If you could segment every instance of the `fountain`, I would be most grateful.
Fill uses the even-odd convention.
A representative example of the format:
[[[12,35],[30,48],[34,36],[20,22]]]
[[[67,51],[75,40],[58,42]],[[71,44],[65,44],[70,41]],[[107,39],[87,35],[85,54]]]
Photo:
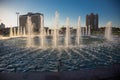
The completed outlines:
[[[87,26],[85,27],[86,31],[85,29],[86,33],[86,37],[88,35],[87,32]]]
[[[14,29],[14,36],[16,36],[16,28],[12,28]]]
[[[44,43],[45,45],[44,40],[45,40],[45,36],[44,23],[44,18],[41,14],[40,16],[41,20],[41,24],[40,33],[40,40],[41,46],[40,44],[41,48],[44,48],[45,47]]]
[[[88,36],[92,35],[91,34],[91,28],[89,24],[88,29]]]
[[[49,28],[47,31],[47,35],[49,36]]]
[[[13,37],[13,30],[11,25],[10,30],[10,37]]]
[[[85,35],[85,31],[83,26],[82,33],[83,37]]]
[[[33,45],[33,25],[31,21],[31,17],[29,15],[27,18],[27,25],[26,23],[28,30],[27,28],[28,33],[27,40],[27,47],[32,47]],[[22,33],[22,27],[21,29],[21,35]]]
[[[20,35],[22,36],[23,35],[22,26],[20,28]]]
[[[80,45],[82,39],[81,38],[81,30],[80,21],[80,17],[79,15],[78,22],[77,33],[76,38],[77,46],[81,46]]]
[[[17,32],[17,36],[19,36],[19,27],[18,25]]]
[[[26,36],[26,31],[24,26],[23,31],[23,35]]]
[[[51,36],[53,36],[54,31],[52,29],[51,32]]]
[[[39,30],[41,32],[37,35],[33,34],[33,24],[30,16],[27,17],[27,21],[26,28],[19,27],[17,31],[17,35],[19,33],[18,37],[13,38],[4,40],[5,39],[0,39],[0,49],[1,54],[0,55],[0,72],[24,72],[39,71],[43,72],[44,71],[50,71],[54,72],[57,71],[57,67],[60,67],[58,71],[71,71],[83,69],[87,68],[95,68],[101,66],[108,66],[114,63],[120,63],[120,52],[119,54],[120,46],[120,42],[119,37],[113,40],[115,41],[113,42],[105,41],[104,38],[99,38],[99,36],[95,37],[88,37],[91,35],[90,26],[85,28],[86,30],[81,31],[81,28],[80,17],[78,17],[77,31],[75,35],[73,35],[74,33],[70,35],[70,28],[69,18],[66,19],[66,28],[65,35],[64,37],[64,33],[59,34],[59,28],[58,30],[59,24],[58,26],[59,20],[59,15],[57,11],[55,14],[55,23],[54,28],[53,30],[52,28],[50,33],[48,29],[47,34],[44,28],[44,16],[40,15],[41,26]],[[109,40],[113,39],[111,35],[111,27],[112,23],[108,21],[107,27],[106,25],[105,35],[104,37],[108,40]],[[15,31],[11,26],[10,31],[10,37],[13,37]],[[47,36],[48,32],[52,35]],[[86,36],[81,36],[83,31],[83,35],[85,34]],[[26,37],[21,37],[21,35],[23,35]],[[74,46],[70,47],[72,46],[70,45],[76,45]],[[59,66],[58,65],[57,63],[59,63]],[[34,43],[33,41],[34,38]]]
[[[67,16],[66,23],[66,29],[65,42],[65,46],[68,47],[69,47],[70,43],[70,35],[69,22],[69,18]]]
[[[56,10],[55,17],[55,25],[53,37],[53,41],[54,47],[58,47],[58,33],[59,35],[58,30],[59,17],[59,14]]]
[[[108,22],[105,29],[105,36],[104,34],[105,39],[109,40],[107,41],[112,41],[113,40],[111,31],[112,23],[113,22]]]

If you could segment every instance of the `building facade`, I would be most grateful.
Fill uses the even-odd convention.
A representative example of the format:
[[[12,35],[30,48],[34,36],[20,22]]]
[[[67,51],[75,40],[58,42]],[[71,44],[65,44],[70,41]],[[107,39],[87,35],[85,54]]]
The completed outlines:
[[[98,25],[99,19],[98,21],[99,17],[98,19],[98,14],[95,14],[91,13],[91,14],[86,16],[86,22],[87,30],[90,25],[91,33],[93,31],[97,31],[98,29]]]
[[[21,26],[23,30],[24,26],[27,34],[27,27],[28,29],[27,24],[27,16],[30,16],[31,17],[31,21],[33,25],[33,32],[35,33],[39,33],[40,31],[39,30],[41,26],[41,19],[40,15],[45,16],[41,13],[33,13],[29,12],[28,14],[24,15],[20,15],[19,18],[19,24],[21,29]]]

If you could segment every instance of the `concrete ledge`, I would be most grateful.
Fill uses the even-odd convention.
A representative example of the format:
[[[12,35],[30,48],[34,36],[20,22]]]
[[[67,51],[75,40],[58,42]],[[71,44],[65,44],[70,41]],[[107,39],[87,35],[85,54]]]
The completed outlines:
[[[19,73],[0,73],[0,80],[120,80],[120,64],[116,64],[108,67],[104,67],[93,69],[85,69],[77,71],[73,71],[57,72],[35,72]]]

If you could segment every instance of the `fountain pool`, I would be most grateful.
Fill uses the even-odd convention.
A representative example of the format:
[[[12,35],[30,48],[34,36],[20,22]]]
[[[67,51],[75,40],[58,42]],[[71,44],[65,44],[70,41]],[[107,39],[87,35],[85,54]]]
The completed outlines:
[[[112,41],[107,41],[98,37],[86,36],[82,37],[82,40],[83,44],[78,47],[74,46],[75,42],[74,41],[75,37],[71,37],[71,42],[73,45],[67,48],[63,47],[64,45],[64,37],[60,36],[61,40],[60,46],[57,47],[59,48],[49,47],[52,43],[51,36],[47,36],[45,46],[46,44],[46,48],[42,49],[39,47],[38,43],[40,43],[39,40],[40,42],[39,38],[35,37],[34,40],[37,43],[33,43],[37,46],[28,48],[26,48],[26,44],[27,39],[26,37],[14,38],[4,39],[0,40],[0,72],[24,72],[41,71],[41,72],[48,71],[57,72],[58,70],[59,59],[61,62],[60,71],[71,71],[83,69],[100,67],[101,66],[108,66],[114,64],[119,64],[120,62],[120,52],[119,54],[120,46],[120,38],[118,37],[114,37],[114,42]],[[48,43],[50,44],[47,44]]]

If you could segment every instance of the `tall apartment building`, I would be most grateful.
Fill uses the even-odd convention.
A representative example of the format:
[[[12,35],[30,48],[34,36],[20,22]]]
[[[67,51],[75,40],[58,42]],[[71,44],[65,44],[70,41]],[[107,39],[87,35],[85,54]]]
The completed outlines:
[[[27,33],[27,25],[26,27],[27,21],[27,16],[30,16],[31,17],[31,21],[33,24],[33,30],[35,33],[39,33],[39,30],[41,26],[41,19],[40,15],[45,16],[41,13],[33,13],[29,12],[28,14],[22,15],[19,16],[19,20],[20,28],[22,27],[22,29],[25,27]],[[28,27],[29,27],[29,26],[28,25]]]
[[[95,14],[91,13],[91,14],[86,16],[86,22],[87,30],[90,25],[91,32],[92,31],[97,31],[98,29],[98,23],[99,25],[98,21],[99,22],[98,18],[99,20],[98,15],[99,14]]]

